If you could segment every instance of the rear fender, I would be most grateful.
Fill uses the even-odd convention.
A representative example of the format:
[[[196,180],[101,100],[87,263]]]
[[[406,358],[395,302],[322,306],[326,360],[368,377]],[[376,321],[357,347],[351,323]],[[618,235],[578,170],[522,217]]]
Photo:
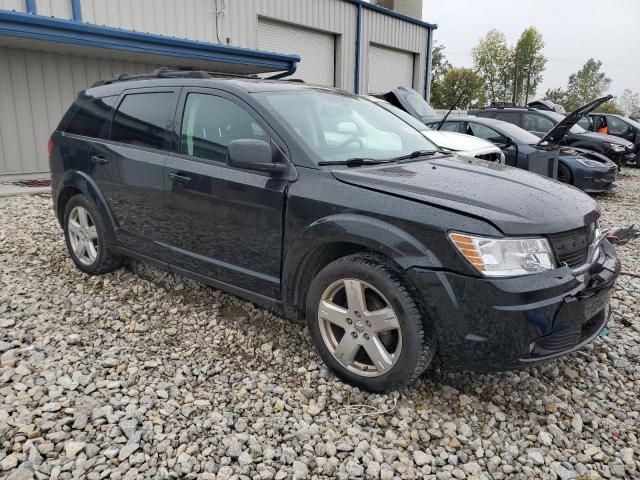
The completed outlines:
[[[72,187],[80,191],[93,200],[105,220],[107,220],[107,226],[110,230],[110,233],[114,234],[117,227],[117,222],[104,196],[94,181],[86,173],[76,170],[69,170],[64,174],[59,183],[55,195],[55,207],[59,222],[62,224],[64,212],[59,209],[60,194],[65,188]]]

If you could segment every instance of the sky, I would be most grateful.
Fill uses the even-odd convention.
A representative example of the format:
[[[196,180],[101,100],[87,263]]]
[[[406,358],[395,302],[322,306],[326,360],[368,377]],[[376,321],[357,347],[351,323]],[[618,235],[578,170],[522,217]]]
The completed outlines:
[[[496,28],[504,33],[510,45],[515,45],[522,31],[529,26],[534,26],[542,33],[545,44],[544,53],[548,60],[542,84],[538,88],[537,96],[542,96],[548,88],[566,87],[569,75],[579,70],[590,57],[603,61],[602,69],[612,81],[609,93],[618,96],[627,88],[640,93],[640,0],[427,0],[423,0],[423,21],[439,24],[433,39],[446,47],[445,55],[453,66],[473,67],[471,50],[490,29]]]

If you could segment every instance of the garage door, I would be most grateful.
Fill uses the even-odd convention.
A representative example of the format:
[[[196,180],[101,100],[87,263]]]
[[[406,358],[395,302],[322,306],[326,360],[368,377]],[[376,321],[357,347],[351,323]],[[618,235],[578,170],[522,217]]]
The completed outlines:
[[[335,35],[264,19],[259,19],[258,26],[258,49],[268,51],[289,54],[298,54],[301,58],[296,74],[289,78],[299,78],[309,83],[331,86],[335,86]]]
[[[120,72],[140,73],[150,71],[157,67],[136,63],[127,63],[120,61],[88,58],[4,47],[0,47],[0,175],[45,172],[49,171],[47,148],[47,142],[51,133],[57,126],[63,114],[75,99],[79,91],[87,88],[97,80],[111,77]]]
[[[413,87],[414,65],[414,54],[409,52],[384,47],[372,44],[369,48],[368,59],[368,90],[370,94],[374,94],[385,93],[398,86]]]

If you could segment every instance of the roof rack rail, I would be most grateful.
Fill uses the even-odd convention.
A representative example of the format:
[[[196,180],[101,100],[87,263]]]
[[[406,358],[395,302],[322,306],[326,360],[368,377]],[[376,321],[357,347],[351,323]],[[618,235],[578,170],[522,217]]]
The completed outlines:
[[[199,79],[232,77],[233,78],[260,78],[254,74],[237,74],[225,72],[218,72],[192,69],[190,68],[179,68],[161,67],[149,73],[139,74],[130,74],[126,72],[116,74],[113,78],[105,80],[100,80],[94,83],[91,87],[96,87],[120,82],[137,80],[163,78],[199,78]]]

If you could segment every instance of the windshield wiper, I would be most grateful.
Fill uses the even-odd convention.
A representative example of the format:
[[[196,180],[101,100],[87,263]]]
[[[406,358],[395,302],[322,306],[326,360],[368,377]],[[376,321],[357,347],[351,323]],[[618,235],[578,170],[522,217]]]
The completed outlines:
[[[434,155],[438,153],[445,153],[438,150],[418,150],[409,154],[396,157],[390,160],[394,161],[398,161],[418,158],[421,157]]]
[[[344,165],[356,167],[366,165],[374,165],[394,162],[398,160],[396,158],[390,159],[380,159],[366,158],[357,157],[351,158],[341,161],[321,161],[317,164],[321,166],[330,165]]]

